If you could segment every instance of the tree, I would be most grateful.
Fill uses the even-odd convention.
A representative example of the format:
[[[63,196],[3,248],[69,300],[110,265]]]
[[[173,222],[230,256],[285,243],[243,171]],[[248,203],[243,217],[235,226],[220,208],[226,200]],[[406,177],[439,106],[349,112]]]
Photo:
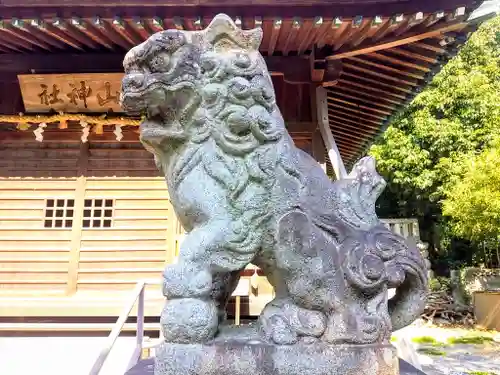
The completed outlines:
[[[380,200],[378,208],[380,216],[419,217],[423,240],[430,243],[435,265],[443,256],[447,256],[446,261],[463,259],[456,259],[463,241],[457,241],[457,226],[451,226],[448,218],[442,215],[442,201],[450,183],[454,183],[457,177],[465,173],[464,164],[468,156],[479,153],[489,145],[500,129],[500,17],[496,17],[482,25],[470,38],[458,54],[434,78],[430,85],[402,112],[393,121],[380,139],[369,151],[377,160],[379,170],[389,183],[385,193]]]
[[[500,239],[500,137],[493,141],[491,146],[477,155],[473,155],[463,165],[463,172],[453,177],[451,183],[447,185],[443,202],[443,214],[449,217],[454,234],[458,235],[480,244],[480,248],[486,250],[486,254],[481,254],[488,259],[489,255],[489,250],[494,249],[496,254],[496,263],[500,266],[500,257],[498,243]]]

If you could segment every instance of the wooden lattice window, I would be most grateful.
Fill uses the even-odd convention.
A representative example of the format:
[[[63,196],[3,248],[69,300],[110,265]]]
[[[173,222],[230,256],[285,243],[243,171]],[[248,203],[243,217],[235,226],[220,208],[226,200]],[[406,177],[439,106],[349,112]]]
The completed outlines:
[[[74,210],[74,206],[75,202],[74,199],[46,199],[45,209],[44,228],[71,228],[73,224]]]
[[[83,222],[83,228],[112,228],[113,211],[114,203],[112,199],[85,199],[84,203]]]

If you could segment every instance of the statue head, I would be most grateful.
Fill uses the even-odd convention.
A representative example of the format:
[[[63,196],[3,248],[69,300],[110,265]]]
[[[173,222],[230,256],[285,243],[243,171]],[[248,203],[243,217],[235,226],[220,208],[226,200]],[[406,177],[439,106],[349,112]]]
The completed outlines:
[[[122,85],[122,105],[128,113],[142,114],[146,119],[141,128],[141,141],[153,148],[166,142],[190,140],[197,143],[212,136],[226,152],[246,153],[257,147],[261,143],[278,137],[284,128],[281,116],[277,110],[272,84],[265,62],[258,50],[262,37],[262,29],[242,30],[227,15],[217,15],[206,29],[198,31],[167,30],[155,34],[143,43],[130,50],[124,58],[125,74]]]

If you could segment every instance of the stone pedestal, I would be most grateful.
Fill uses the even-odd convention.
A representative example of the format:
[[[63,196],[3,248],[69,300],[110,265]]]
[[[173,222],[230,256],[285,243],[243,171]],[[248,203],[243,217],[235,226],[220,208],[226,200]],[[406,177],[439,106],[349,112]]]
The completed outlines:
[[[299,343],[295,345],[275,345],[259,340],[254,328],[241,328],[237,330],[233,328],[222,332],[214,341],[206,344],[186,344],[164,343],[156,350],[155,369],[155,375],[179,375],[183,374],[196,375],[399,375],[398,361],[395,350],[391,345],[330,345],[318,341],[309,343]]]
[[[125,375],[154,375],[154,358],[149,358],[140,361],[140,362],[128,371],[127,371]],[[426,375],[425,373],[415,368],[408,363],[401,359],[399,359],[399,375]]]

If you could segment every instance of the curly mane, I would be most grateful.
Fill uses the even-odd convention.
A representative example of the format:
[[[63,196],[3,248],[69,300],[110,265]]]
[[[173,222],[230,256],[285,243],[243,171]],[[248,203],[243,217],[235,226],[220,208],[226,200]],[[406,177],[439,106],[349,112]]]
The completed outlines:
[[[166,31],[158,33],[128,53],[124,63],[126,71],[130,77],[134,71],[140,71],[143,89],[136,97],[154,92],[155,100],[143,100],[141,109],[147,106],[147,117],[141,126],[141,138],[147,149],[153,153],[158,166],[166,175],[170,190],[174,192],[194,167],[201,164],[208,175],[224,187],[238,231],[234,246],[238,248],[259,246],[254,235],[266,218],[266,212],[280,157],[280,146],[287,137],[284,122],[276,104],[274,89],[264,60],[258,50],[262,36],[262,29],[240,30],[229,17],[217,17],[207,29],[200,31]],[[244,194],[248,187],[256,184],[266,187],[267,195],[255,199],[251,211],[240,204],[240,196]],[[125,100],[129,91],[137,91],[133,84],[124,81]],[[243,247],[248,231],[254,231],[252,244]],[[160,156],[167,150],[177,150],[175,159]],[[151,109],[152,101],[156,106]]]

